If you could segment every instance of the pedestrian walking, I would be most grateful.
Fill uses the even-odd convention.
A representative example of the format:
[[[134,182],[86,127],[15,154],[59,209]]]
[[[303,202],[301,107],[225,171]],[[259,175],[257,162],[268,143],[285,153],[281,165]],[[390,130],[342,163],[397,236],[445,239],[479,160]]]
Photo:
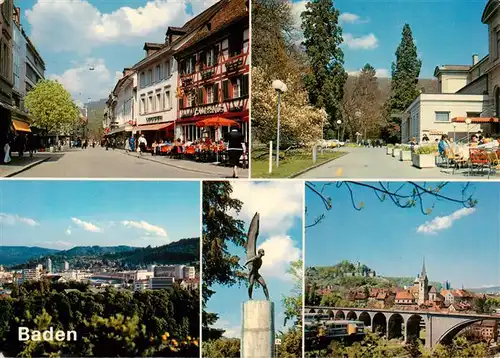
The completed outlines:
[[[238,178],[238,168],[240,163],[240,159],[243,153],[244,145],[244,137],[237,127],[233,126],[230,132],[228,132],[226,136],[226,140],[228,143],[228,150],[229,162],[233,169],[233,173],[232,178]]]
[[[131,137],[129,139],[130,148],[131,152],[135,152],[135,138],[132,134]]]
[[[145,134],[141,134],[141,135],[138,141],[139,142],[140,154],[142,155],[143,152],[146,152],[147,148],[147,141],[144,135]]]
[[[131,149],[129,138],[128,138],[126,139],[125,140],[125,149],[126,153],[129,153]]]

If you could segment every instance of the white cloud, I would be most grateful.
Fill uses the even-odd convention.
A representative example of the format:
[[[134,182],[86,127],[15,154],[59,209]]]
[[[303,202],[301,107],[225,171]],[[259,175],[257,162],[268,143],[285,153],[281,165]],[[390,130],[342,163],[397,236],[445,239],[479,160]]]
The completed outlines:
[[[268,277],[272,277],[284,280],[292,280],[292,277],[286,272],[289,267],[291,262],[296,261],[302,258],[301,252],[300,248],[296,247],[294,242],[289,235],[278,235],[276,236],[272,236],[259,245],[258,249],[262,248],[265,251],[264,262],[260,271],[264,278]]]
[[[103,13],[90,2],[83,0],[56,1],[50,0],[37,0],[33,7],[25,12],[26,17],[32,29],[31,38],[38,47],[55,52],[61,52],[65,51],[76,52],[82,55],[89,54],[92,48],[106,46],[110,44],[117,43],[134,46],[151,39],[162,40],[168,26],[181,26],[193,16],[187,12],[189,3],[195,15],[215,3],[215,0],[196,1],[192,0],[155,0],[147,2],[144,6],[134,8],[125,6],[108,13]]]
[[[95,225],[89,222],[83,221],[77,218],[71,218],[72,222],[86,231],[97,233],[102,232],[103,230]]]
[[[295,29],[301,30],[301,24],[302,22],[301,15],[306,9],[306,5],[309,1],[302,1],[292,2],[291,7],[291,13]]]
[[[65,232],[68,236],[72,234],[72,228],[70,227],[68,227]]]
[[[367,35],[356,37],[350,33],[345,33],[343,36],[344,42],[349,49],[357,50],[358,49],[374,49],[378,47],[378,40],[375,35],[371,33]]]
[[[256,212],[260,212],[260,235],[266,233],[269,235],[284,234],[293,226],[294,220],[298,218],[302,219],[303,201],[303,195],[304,189],[300,182],[250,182],[237,181],[232,182],[233,190],[233,197],[240,199],[244,203],[240,214],[242,219],[249,223]]]
[[[474,208],[462,208],[458,210],[447,216],[437,217],[431,220],[424,223],[417,228],[417,232],[425,234],[435,234],[439,231],[447,229],[451,227],[454,222],[469,215],[473,214],[477,210]]]
[[[386,78],[390,77],[390,73],[389,70],[385,69],[376,69],[376,76],[379,78]],[[359,71],[347,71],[347,73],[349,76],[353,76],[358,77],[361,71],[362,70],[357,70]]]
[[[145,221],[121,221],[122,225],[127,228],[134,228],[138,229],[143,230],[145,231],[145,235],[148,236],[152,235],[162,237],[167,237],[167,231],[163,228],[159,226],[153,225]]]
[[[38,222],[33,219],[29,218],[21,217],[23,216],[9,214],[5,213],[0,213],[0,223],[11,225],[22,224],[30,226],[36,226],[40,225]]]
[[[344,13],[340,14],[339,18],[339,22],[342,23],[347,23],[354,24],[365,23],[369,21],[367,20],[362,20],[360,16],[356,14],[345,12],[347,13]]]
[[[118,79],[122,77],[122,73],[118,71],[112,73],[106,66],[104,59],[88,58],[72,68],[67,70],[60,75],[54,74],[47,76],[50,78],[58,81],[69,91],[74,99],[79,98],[86,102],[89,97],[95,100],[102,98],[106,98],[114,86]],[[93,70],[89,70],[92,66]]]
[[[229,338],[240,338],[241,336],[241,327],[239,326],[232,326],[230,322],[226,320],[220,319],[211,327],[217,329],[221,329],[225,331],[223,335],[224,337]]]

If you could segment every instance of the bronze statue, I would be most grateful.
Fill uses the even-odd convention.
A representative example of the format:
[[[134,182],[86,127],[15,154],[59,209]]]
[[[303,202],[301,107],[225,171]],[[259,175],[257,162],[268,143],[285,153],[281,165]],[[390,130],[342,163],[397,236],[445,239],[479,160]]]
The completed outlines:
[[[250,284],[248,290],[249,299],[252,300],[253,287],[256,280],[262,287],[267,300],[269,300],[269,293],[265,281],[258,271],[262,265],[262,258],[265,254],[264,249],[259,249],[257,254],[256,251],[256,247],[257,239],[259,232],[259,215],[260,214],[256,213],[252,220],[249,228],[248,237],[246,245],[247,260],[244,266],[249,268],[249,282]]]

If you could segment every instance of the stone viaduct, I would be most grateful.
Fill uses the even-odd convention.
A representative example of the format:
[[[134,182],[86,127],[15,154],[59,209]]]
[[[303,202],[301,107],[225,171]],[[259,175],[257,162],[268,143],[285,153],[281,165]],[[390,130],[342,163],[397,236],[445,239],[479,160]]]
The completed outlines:
[[[496,320],[500,321],[500,315],[493,315],[462,313],[423,311],[394,310],[382,309],[326,307],[316,306],[305,306],[304,313],[314,313],[327,314],[335,319],[342,319],[363,321],[366,327],[371,327],[372,332],[380,331],[389,339],[398,338],[403,338],[405,343],[419,338],[421,329],[425,329],[425,343],[426,347],[432,348],[439,343],[447,344],[463,329],[476,322],[487,320]]]

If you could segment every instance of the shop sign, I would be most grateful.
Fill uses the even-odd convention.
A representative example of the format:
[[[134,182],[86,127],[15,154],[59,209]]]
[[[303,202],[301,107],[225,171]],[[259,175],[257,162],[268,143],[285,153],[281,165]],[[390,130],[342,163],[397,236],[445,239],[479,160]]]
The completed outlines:
[[[220,105],[210,105],[212,106],[207,106],[196,108],[194,115],[196,116],[201,115],[215,114],[219,114],[224,113],[224,107]]]
[[[146,121],[147,123],[156,122],[161,122],[163,118],[161,115],[160,116],[148,117],[147,116]]]

